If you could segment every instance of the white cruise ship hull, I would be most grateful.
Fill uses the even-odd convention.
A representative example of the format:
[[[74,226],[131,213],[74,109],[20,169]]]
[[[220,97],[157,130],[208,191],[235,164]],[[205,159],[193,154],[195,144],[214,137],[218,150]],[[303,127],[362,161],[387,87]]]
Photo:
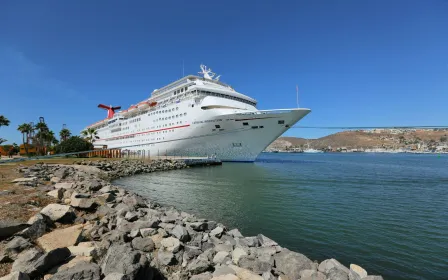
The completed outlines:
[[[215,157],[223,161],[239,161],[252,162],[273,141],[311,111],[307,109],[301,108],[294,109],[260,110],[256,109],[256,100],[236,91],[232,87],[213,78],[214,73],[201,64],[203,78],[195,76],[187,76],[153,92],[150,98],[115,114],[120,107],[108,106],[101,104],[97,107],[108,110],[108,118],[89,126],[88,129],[93,129],[97,135],[94,145],[99,148],[120,149],[125,153],[131,151],[149,156]]]
[[[215,157],[223,161],[253,162],[264,149],[293,125],[310,112],[310,109],[289,109],[262,111],[256,111],[248,113],[222,114],[222,112],[211,112],[214,116],[209,116],[206,121],[194,121],[190,123],[179,124],[165,128],[139,131],[133,134],[131,139],[100,139],[94,143],[97,147],[107,146],[107,148],[119,148],[125,151],[132,151],[149,156],[172,156],[195,157]]]

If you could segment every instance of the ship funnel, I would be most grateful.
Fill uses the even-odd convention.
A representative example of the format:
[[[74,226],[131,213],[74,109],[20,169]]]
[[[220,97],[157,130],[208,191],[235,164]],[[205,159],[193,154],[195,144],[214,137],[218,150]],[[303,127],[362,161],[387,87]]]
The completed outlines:
[[[107,106],[103,104],[99,104],[98,107],[99,108],[100,108],[104,109],[108,111],[107,116],[107,118],[112,118],[114,116],[115,110],[117,110],[121,109],[121,106],[117,106],[113,107],[111,106]]]

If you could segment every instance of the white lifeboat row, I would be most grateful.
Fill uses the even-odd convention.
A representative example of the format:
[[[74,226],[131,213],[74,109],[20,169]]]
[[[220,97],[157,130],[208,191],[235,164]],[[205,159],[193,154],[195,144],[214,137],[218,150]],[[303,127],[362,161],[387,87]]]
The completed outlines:
[[[150,107],[155,107],[153,106],[157,105],[157,102],[142,101],[136,105],[132,105],[126,110],[121,111],[120,114],[124,116],[128,116],[140,111],[144,110]]]

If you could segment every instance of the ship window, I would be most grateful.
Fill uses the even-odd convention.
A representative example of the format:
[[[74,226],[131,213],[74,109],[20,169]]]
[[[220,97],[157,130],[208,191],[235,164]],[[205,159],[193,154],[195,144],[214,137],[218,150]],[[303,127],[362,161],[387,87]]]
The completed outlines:
[[[185,90],[182,88],[181,91],[181,93]]]
[[[191,107],[194,107],[194,105],[193,103]]]
[[[284,120],[280,120],[279,119],[278,124],[284,124]]]
[[[252,126],[252,129],[257,129],[259,127],[257,126]]]
[[[215,128],[220,128],[220,125],[215,125]]]
[[[179,110],[178,106],[177,108],[176,106],[176,110]]]
[[[264,128],[264,126],[259,126],[259,128]]]
[[[184,115],[185,116],[188,114],[185,112]]]

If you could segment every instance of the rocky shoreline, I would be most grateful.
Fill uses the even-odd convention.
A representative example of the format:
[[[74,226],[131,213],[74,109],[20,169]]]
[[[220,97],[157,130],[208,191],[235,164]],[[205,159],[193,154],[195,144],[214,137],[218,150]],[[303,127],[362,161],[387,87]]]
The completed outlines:
[[[111,185],[111,179],[143,173],[186,168],[185,161],[161,160],[150,162],[120,161],[79,162],[73,165],[60,165],[38,164],[28,167],[18,167],[24,177],[13,180],[16,184],[33,188],[44,188],[57,202],[46,206],[25,224],[9,221],[0,221],[0,239],[2,239],[0,250],[0,263],[11,262],[12,266],[10,274],[0,279],[54,279],[58,280],[95,279],[194,279],[198,280],[215,279],[271,279],[294,280],[381,280],[382,276],[369,276],[362,267],[352,264],[349,269],[334,259],[314,262],[302,254],[281,247],[276,242],[261,234],[246,238],[236,229],[229,229],[217,222],[199,218],[171,207],[164,206],[121,188]]]

